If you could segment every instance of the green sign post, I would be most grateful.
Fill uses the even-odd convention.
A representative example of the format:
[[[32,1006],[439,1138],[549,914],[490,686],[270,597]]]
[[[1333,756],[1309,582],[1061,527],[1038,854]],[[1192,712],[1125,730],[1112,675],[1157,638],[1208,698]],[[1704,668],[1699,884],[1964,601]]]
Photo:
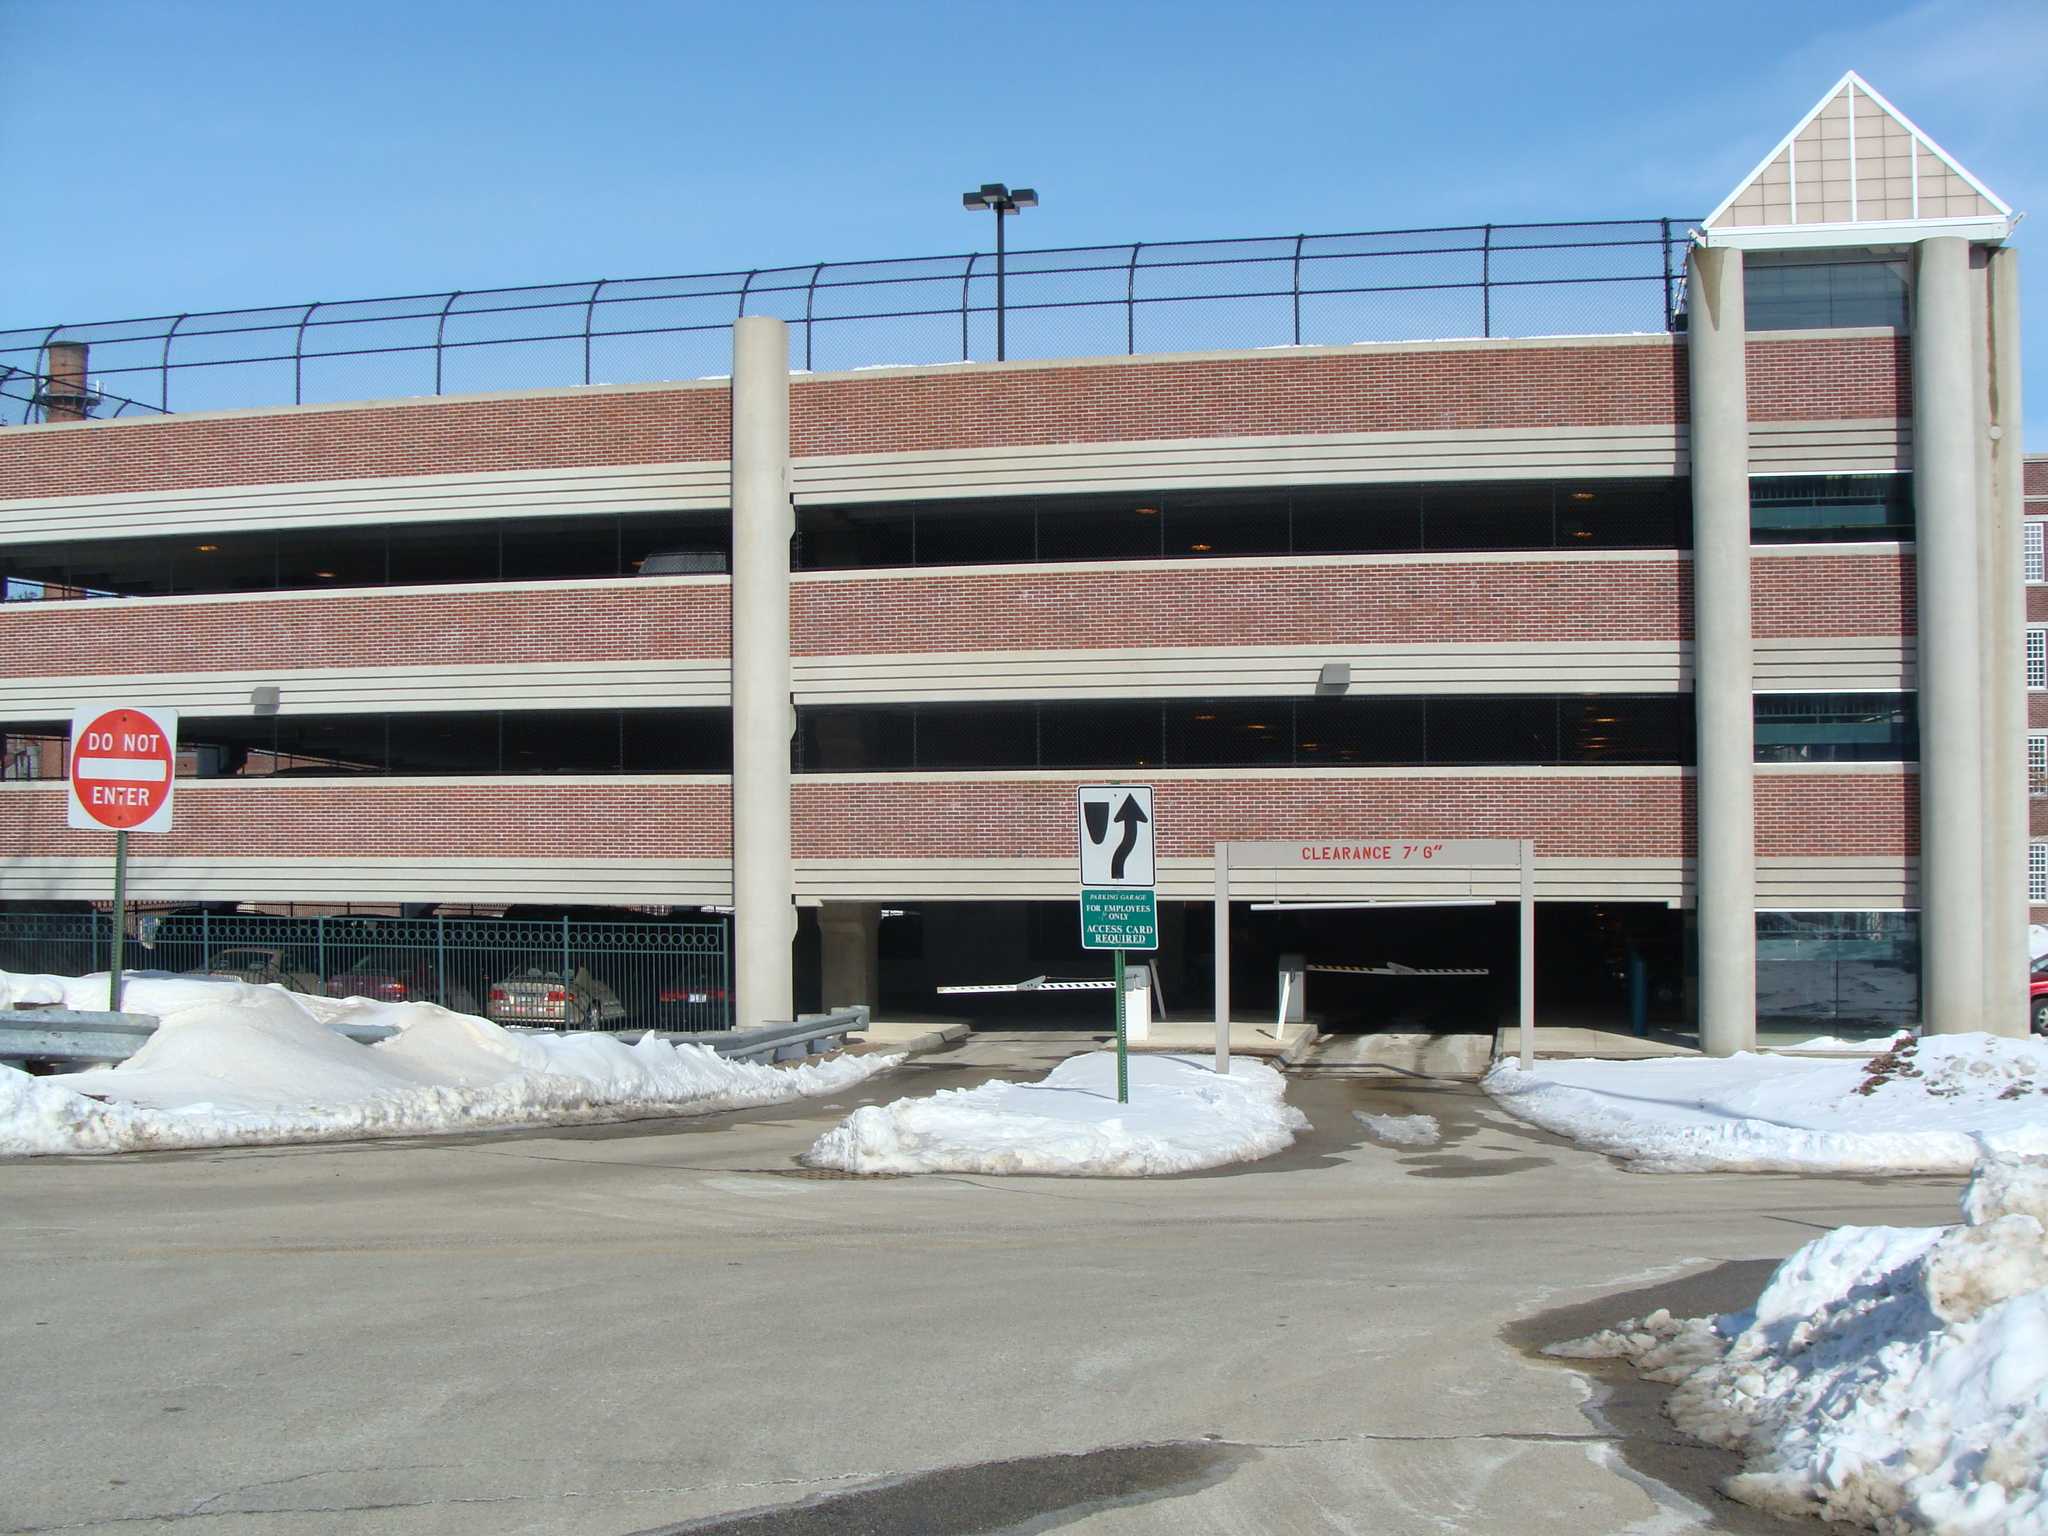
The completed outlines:
[[[1082,942],[1085,950],[1157,950],[1158,944],[1156,893],[1151,890],[1129,890],[1086,887],[1080,893]]]
[[[1092,785],[1079,788],[1077,813],[1080,860],[1080,908],[1082,947],[1088,950],[1110,949],[1114,955],[1114,1011],[1118,1072],[1118,1103],[1128,1102],[1128,1062],[1126,1008],[1126,950],[1156,951],[1158,944],[1155,844],[1156,834],[1150,786]]]

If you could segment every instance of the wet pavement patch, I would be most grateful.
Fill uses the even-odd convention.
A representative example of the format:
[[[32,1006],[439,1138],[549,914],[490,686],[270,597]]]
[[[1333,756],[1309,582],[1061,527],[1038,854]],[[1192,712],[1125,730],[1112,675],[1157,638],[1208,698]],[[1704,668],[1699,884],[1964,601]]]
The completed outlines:
[[[1748,1536],[1779,1536],[1796,1531],[1812,1536],[1860,1530],[1835,1522],[1774,1516],[1731,1499],[1719,1491],[1721,1482],[1742,1468],[1742,1456],[1685,1437],[1663,1413],[1672,1384],[1644,1380],[1626,1360],[1561,1358],[1543,1354],[1543,1348],[1609,1328],[1662,1307],[1678,1317],[1715,1315],[1749,1306],[1778,1265],[1775,1260],[1728,1261],[1694,1275],[1523,1318],[1501,1331],[1504,1341],[1530,1359],[1587,1377],[1595,1389],[1581,1410],[1596,1429],[1611,1436],[1622,1459],[1642,1485],[1666,1488],[1709,1514],[1713,1529]]]
[[[642,1532],[636,1536],[861,1536],[865,1533],[940,1531],[970,1536],[1049,1531],[1105,1509],[1182,1496],[1216,1484],[1258,1453],[1249,1448],[1207,1441],[1107,1447],[1082,1453],[1054,1454],[941,1468],[851,1490],[821,1495],[798,1503],[710,1517]]]

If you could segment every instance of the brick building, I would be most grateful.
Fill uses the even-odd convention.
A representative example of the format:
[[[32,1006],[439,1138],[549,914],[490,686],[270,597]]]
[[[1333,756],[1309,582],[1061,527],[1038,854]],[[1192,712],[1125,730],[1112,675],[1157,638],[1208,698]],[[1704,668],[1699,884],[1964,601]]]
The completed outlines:
[[[2017,343],[2010,211],[1861,81],[1846,76],[1694,234],[1667,331],[1400,341],[792,373],[789,326],[741,320],[731,377],[82,420],[84,362],[56,338],[41,369],[53,419],[0,431],[0,570],[15,600],[0,612],[0,715],[12,747],[0,798],[0,901],[14,911],[103,893],[105,849],[69,830],[44,748],[77,701],[118,698],[177,707],[189,766],[174,832],[136,845],[134,890],[157,901],[734,906],[742,1015],[849,1000],[1074,967],[1074,786],[1108,777],[1156,785],[1167,1002],[1202,1004],[1212,852],[1218,841],[1328,837],[1533,838],[1537,852],[1539,1016],[1619,1016],[1633,969],[1661,1021],[1733,1050],[1767,1025],[2018,1029],[2024,1012]],[[1400,906],[1431,891],[1366,867],[1273,875],[1233,917],[1250,1003],[1279,953],[1512,971],[1512,906]],[[1317,1003],[1337,1019],[1487,1017],[1500,987],[1422,999],[1332,982]]]

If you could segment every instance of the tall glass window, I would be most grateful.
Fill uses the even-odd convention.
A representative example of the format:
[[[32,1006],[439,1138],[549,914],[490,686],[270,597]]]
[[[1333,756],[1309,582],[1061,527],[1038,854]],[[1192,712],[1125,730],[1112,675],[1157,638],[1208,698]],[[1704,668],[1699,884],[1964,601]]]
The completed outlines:
[[[180,718],[180,777],[498,776],[566,774],[719,774],[731,772],[730,710],[701,709],[510,711],[208,718],[188,714]],[[53,722],[7,735],[9,766],[33,743],[43,743],[37,756],[17,767],[22,777],[58,777],[63,773],[62,722]]]
[[[1830,259],[1770,258],[1751,257],[1744,267],[1747,328],[1752,331],[1889,326],[1903,331],[1908,325],[1908,293],[1905,261],[1896,258]]]
[[[1248,699],[803,706],[798,709],[797,768],[802,773],[1142,768],[1688,764],[1693,761],[1693,716],[1682,695],[1553,695]]]
[[[1750,482],[1752,540],[1759,543],[1837,542],[1865,540],[1910,540],[1914,535],[1911,474],[1895,474],[1756,476]]]
[[[1620,548],[1684,548],[1690,541],[1689,488],[1684,480],[1590,478],[1214,491],[1161,491],[799,507],[794,567],[801,570],[1094,560],[1189,559],[1294,555]]]
[[[722,511],[489,519],[452,523],[410,523],[233,532],[8,546],[0,550],[0,579],[10,600],[229,593],[304,589],[333,590],[391,585],[560,581],[574,579],[723,573],[728,569],[729,516]]]
[[[1759,1023],[1794,1024],[1822,1031],[1894,1029],[1918,1024],[1920,1009],[1919,914],[1906,911],[1758,911],[1757,916],[1757,1015]]]
[[[1755,761],[1763,762],[1915,761],[1918,757],[1916,697],[1912,694],[1889,692],[1846,692],[1838,693],[1759,693],[1755,699]]]

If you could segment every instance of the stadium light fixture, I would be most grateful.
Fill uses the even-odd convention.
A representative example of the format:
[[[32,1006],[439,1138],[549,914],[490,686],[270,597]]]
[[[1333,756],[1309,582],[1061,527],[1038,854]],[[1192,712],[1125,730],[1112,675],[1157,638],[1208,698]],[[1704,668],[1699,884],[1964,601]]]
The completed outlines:
[[[1006,184],[998,182],[986,184],[962,194],[962,207],[971,212],[990,210],[996,217],[996,361],[1003,361],[1006,357],[1005,313],[1005,258],[1004,217],[1038,205],[1038,194],[1031,188],[1010,189]]]

